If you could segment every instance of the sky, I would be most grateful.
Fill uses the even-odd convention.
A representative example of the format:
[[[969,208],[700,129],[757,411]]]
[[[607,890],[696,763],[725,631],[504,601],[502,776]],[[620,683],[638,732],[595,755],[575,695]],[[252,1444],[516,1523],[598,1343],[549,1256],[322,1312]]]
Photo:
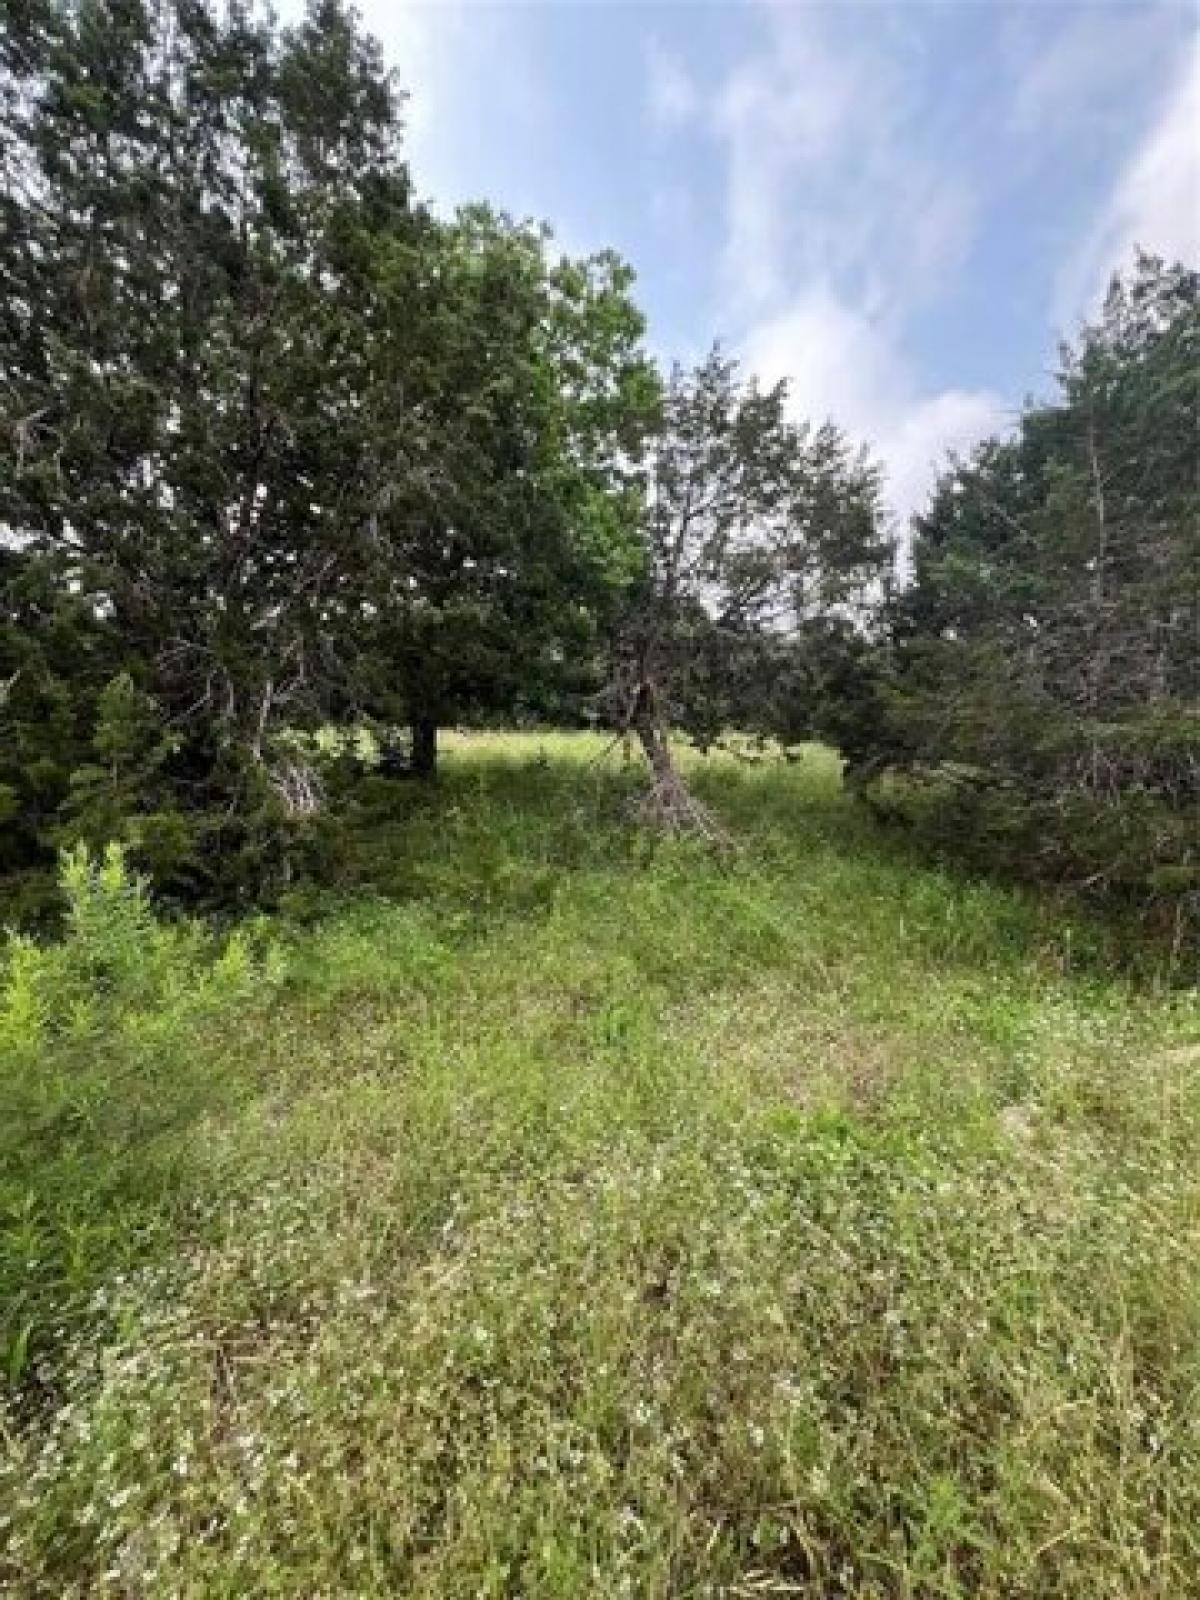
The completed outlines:
[[[1025,397],[1050,393],[1058,345],[1098,303],[1110,274],[1140,247],[1200,266],[1200,5],[1189,0],[842,0],[835,4],[700,0],[647,4],[624,0],[358,0],[407,94],[408,150],[417,191],[443,209],[480,197],[517,216],[546,219],[571,254],[613,246],[634,266],[651,350],[665,362],[695,360],[717,339],[766,380],[786,377],[797,417],[835,420],[884,462],[890,507],[903,517],[921,504],[946,453],[1011,425]]]

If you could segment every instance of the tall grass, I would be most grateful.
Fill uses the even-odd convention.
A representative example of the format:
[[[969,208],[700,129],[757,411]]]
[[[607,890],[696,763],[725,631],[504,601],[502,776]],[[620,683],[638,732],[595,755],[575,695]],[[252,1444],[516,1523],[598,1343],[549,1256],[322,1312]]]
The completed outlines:
[[[842,799],[835,762],[815,750],[797,768],[713,761],[693,778],[740,844],[732,861],[685,843],[652,847],[627,822],[635,773],[597,762],[598,740],[493,736],[454,742],[437,795],[377,782],[361,789],[338,902],[296,904],[295,919],[221,945],[201,929],[160,923],[120,862],[70,864],[71,931],[59,947],[10,944],[3,987],[4,1271],[11,1379],[0,1482],[0,1582],[14,1595],[696,1596],[700,1595],[1174,1597],[1200,1592],[1200,1053],[1195,999],[1104,975],[1104,933],[1024,898],[913,866]]]

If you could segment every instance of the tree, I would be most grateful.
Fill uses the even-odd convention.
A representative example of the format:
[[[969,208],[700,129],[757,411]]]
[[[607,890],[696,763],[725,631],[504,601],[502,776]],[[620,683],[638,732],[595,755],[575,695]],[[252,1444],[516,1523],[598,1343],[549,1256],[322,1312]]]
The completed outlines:
[[[884,751],[893,770],[909,776],[892,794],[902,798],[920,773],[950,800],[932,813],[943,836],[982,860],[1019,860],[1024,869],[1143,900],[1163,900],[1182,915],[1200,883],[1192,814],[1200,795],[1200,467],[1200,274],[1141,256],[1131,279],[1115,279],[1100,317],[1063,356],[1057,399],[1026,409],[1014,438],[986,443],[945,475],[916,527],[913,585],[895,607],[895,674]]]
[[[414,765],[432,770],[437,726],[464,714],[497,713],[547,695],[573,659],[594,653],[597,633],[636,560],[636,527],[623,497],[612,489],[616,452],[635,447],[656,395],[655,377],[639,348],[643,321],[628,295],[632,274],[612,253],[578,262],[552,256],[548,234],[474,206],[440,229],[429,245],[415,300],[404,311],[413,336],[370,404],[381,458],[399,462],[376,523],[378,546],[353,631],[363,670],[361,706],[383,720],[411,723]]]
[[[416,243],[427,221],[412,207],[400,147],[399,101],[374,46],[336,0],[318,0],[301,27],[283,34],[239,4],[220,17],[200,0],[96,0],[25,8],[6,42],[4,92],[3,385],[0,422],[9,445],[0,474],[0,519],[18,548],[22,586],[33,571],[106,641],[102,674],[71,674],[81,706],[94,710],[115,669],[155,703],[172,739],[168,771],[181,806],[218,817],[309,806],[313,790],[274,744],[280,729],[317,720],[344,667],[330,624],[341,588],[359,580],[370,550],[370,520],[384,488],[361,408],[368,361],[377,358],[377,241]]]
[[[787,716],[775,698],[768,663],[777,661],[817,625],[839,619],[848,629],[863,621],[890,568],[891,550],[880,531],[877,472],[830,423],[814,430],[788,421],[784,385],[765,390],[740,378],[736,364],[715,350],[692,373],[675,368],[662,403],[660,422],[635,478],[641,493],[645,564],[619,628],[615,682],[618,724],[638,738],[654,778],[647,812],[670,827],[708,824],[678,778],[668,740],[672,725],[709,744],[731,723],[774,732]]]

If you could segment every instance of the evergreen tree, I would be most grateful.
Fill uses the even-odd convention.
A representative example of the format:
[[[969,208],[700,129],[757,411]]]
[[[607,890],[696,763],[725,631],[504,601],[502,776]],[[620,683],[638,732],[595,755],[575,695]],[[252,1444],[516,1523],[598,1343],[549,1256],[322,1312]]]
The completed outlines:
[[[775,734],[796,723],[796,707],[780,695],[780,664],[793,661],[824,627],[854,631],[881,596],[892,555],[880,529],[877,470],[831,426],[797,426],[787,418],[785,385],[766,390],[740,378],[736,364],[715,350],[692,372],[675,369],[637,479],[641,494],[645,568],[633,591],[619,630],[614,690],[618,726],[637,736],[654,776],[649,812],[672,826],[705,821],[679,783],[670,754],[669,731],[676,726],[705,745],[733,725]]]
[[[170,767],[186,806],[249,813],[287,779],[269,756],[275,730],[320,714],[323,685],[339,671],[337,643],[325,626],[332,595],[362,563],[375,484],[362,416],[363,324],[373,300],[374,239],[420,232],[399,150],[399,105],[376,50],[334,0],[320,0],[303,26],[283,35],[236,4],[222,17],[201,3],[96,0],[32,10],[5,50],[4,387],[0,419],[11,445],[0,478],[0,514],[26,573],[32,567],[107,639],[105,671],[89,682],[72,672],[72,694],[102,717],[98,699],[115,663],[157,706],[170,735]],[[280,793],[293,808],[306,796]]]
[[[643,322],[629,296],[631,273],[611,254],[580,262],[553,258],[547,234],[476,207],[466,210],[433,241],[413,307],[413,338],[398,369],[371,405],[380,452],[397,465],[377,522],[378,554],[353,632],[364,664],[365,703],[378,717],[411,723],[415,765],[432,769],[436,728],[464,714],[494,713],[544,701],[571,676],[569,662],[595,656],[597,633],[637,559],[637,531],[629,499],[616,490],[615,457],[635,446],[653,409],[657,380],[639,348]]]
[[[926,813],[947,843],[982,860],[1006,859],[1029,871],[1165,902],[1183,916],[1200,886],[1195,819],[1200,783],[1200,274],[1143,256],[1129,281],[1115,280],[1101,316],[1063,356],[1058,399],[1027,410],[1013,439],[988,442],[943,477],[927,511],[916,523],[914,583],[895,608],[896,668],[881,756],[894,767],[929,776],[945,802]],[[913,794],[911,784],[892,788],[890,804],[903,806]]]

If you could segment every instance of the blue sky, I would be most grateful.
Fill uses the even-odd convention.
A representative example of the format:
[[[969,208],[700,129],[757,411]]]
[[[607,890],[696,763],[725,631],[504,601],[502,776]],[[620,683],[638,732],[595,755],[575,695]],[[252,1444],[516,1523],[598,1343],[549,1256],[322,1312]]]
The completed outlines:
[[[718,336],[766,377],[788,376],[798,414],[833,417],[873,446],[888,467],[890,501],[901,512],[921,502],[938,457],[1010,421],[1025,394],[1047,391],[1058,338],[1092,307],[1109,273],[1140,243],[1170,256],[1200,259],[1200,12],[1180,0],[1107,0],[1104,4],[990,0],[843,0],[842,4],[674,3],[359,0],[409,95],[410,157],[418,189],[443,206],[482,196],[513,213],[548,219],[569,251],[615,246],[634,264],[653,349],[665,359],[696,357]]]

